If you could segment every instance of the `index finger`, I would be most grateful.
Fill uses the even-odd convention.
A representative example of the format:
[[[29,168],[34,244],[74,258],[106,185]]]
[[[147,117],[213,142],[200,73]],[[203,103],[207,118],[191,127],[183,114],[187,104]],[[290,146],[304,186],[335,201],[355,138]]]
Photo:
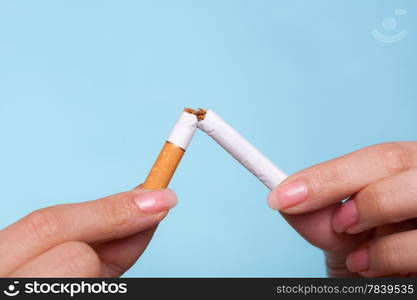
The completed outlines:
[[[383,178],[387,177],[417,165],[417,148],[416,143],[408,142],[402,142],[400,143],[388,143],[371,146],[330,161],[325,162],[306,169],[290,176],[280,185],[271,192],[269,196],[269,205],[273,208],[289,214],[296,214],[310,212],[333,204],[355,194],[368,185]]]

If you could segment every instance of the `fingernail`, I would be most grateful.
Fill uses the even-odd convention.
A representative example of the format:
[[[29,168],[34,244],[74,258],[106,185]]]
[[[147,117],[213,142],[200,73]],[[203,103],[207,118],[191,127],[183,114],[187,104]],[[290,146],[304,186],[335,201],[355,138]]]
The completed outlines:
[[[137,194],[134,198],[136,204],[143,212],[150,213],[158,213],[171,208],[175,206],[177,201],[176,199],[176,195],[174,191],[167,189],[163,189],[165,190],[151,191]]]
[[[280,210],[292,207],[304,201],[307,197],[308,193],[308,189],[305,183],[301,181],[295,181],[283,185],[272,191],[269,196],[268,201],[270,207],[275,210]]]
[[[332,224],[333,228],[337,233],[341,233],[344,232],[358,221],[358,217],[356,204],[354,200],[350,200],[345,203],[338,209],[333,217]]]
[[[369,251],[368,247],[365,247],[349,254],[346,261],[347,268],[352,272],[363,272],[368,270],[369,268]]]

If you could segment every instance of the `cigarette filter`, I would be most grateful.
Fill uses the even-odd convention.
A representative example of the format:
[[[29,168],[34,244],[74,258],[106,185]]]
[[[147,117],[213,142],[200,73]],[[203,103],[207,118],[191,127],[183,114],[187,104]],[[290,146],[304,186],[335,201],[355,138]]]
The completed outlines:
[[[180,116],[163,147],[151,170],[142,186],[145,189],[162,189],[167,187],[189,144],[196,130],[198,114],[198,111],[185,109]]]
[[[228,152],[240,163],[252,173],[266,186],[270,189],[274,188],[284,180],[287,176],[266,157],[234,129],[216,114],[212,110],[207,110],[204,116],[200,116],[197,127],[208,134],[212,138],[222,147]]]

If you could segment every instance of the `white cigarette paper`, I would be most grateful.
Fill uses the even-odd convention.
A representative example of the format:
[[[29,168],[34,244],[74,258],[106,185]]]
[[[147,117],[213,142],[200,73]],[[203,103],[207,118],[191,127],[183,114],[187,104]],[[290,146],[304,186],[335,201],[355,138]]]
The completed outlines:
[[[240,163],[259,179],[261,182],[271,190],[281,183],[287,176],[281,170],[235,130],[216,114],[212,111],[208,110],[205,115],[204,119],[197,123],[197,127],[208,134],[212,138],[223,148],[228,152]]]
[[[193,114],[186,112],[182,112],[176,123],[173,128],[167,140],[169,142],[174,144],[178,146],[184,150],[186,150],[189,145],[196,130],[197,126],[197,117]]]

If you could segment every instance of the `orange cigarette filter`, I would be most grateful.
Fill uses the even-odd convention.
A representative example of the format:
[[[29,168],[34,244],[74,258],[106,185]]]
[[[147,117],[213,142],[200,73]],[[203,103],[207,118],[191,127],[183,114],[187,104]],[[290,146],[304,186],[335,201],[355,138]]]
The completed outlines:
[[[162,189],[167,187],[177,168],[185,152],[185,150],[177,146],[172,143],[167,141],[164,145],[160,153],[147,177],[141,188],[154,190],[157,189]]]
[[[197,122],[205,115],[205,110],[199,110],[197,111],[192,109],[186,108],[182,113],[177,121],[154,164],[145,181],[142,185],[142,189],[149,189],[153,190],[166,188],[170,182],[194,134],[197,127]]]

